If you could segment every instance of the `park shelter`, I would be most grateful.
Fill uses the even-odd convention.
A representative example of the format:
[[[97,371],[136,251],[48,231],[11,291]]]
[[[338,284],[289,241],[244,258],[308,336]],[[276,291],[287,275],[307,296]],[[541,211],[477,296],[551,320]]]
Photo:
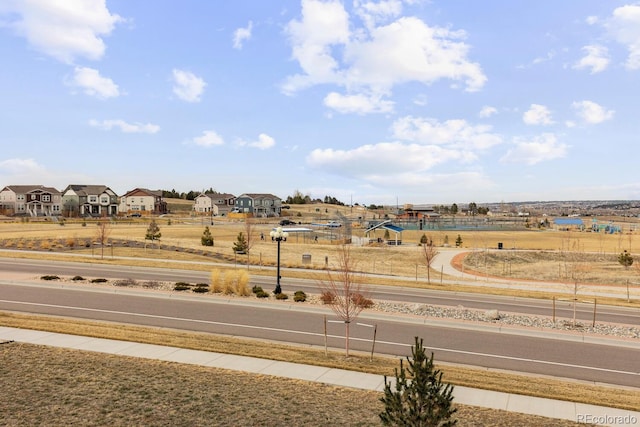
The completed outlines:
[[[370,233],[378,229],[382,229],[387,230],[394,233],[395,237],[396,238],[387,240],[388,245],[400,245],[402,242],[402,234],[403,228],[391,224],[391,220],[385,220],[385,221],[372,225],[367,229],[365,231],[365,236],[370,239],[370,242],[374,240],[370,238]]]
[[[561,218],[554,218],[553,222],[556,229],[561,230],[569,230],[573,229],[584,230],[584,223],[582,219],[573,217],[563,217]]]

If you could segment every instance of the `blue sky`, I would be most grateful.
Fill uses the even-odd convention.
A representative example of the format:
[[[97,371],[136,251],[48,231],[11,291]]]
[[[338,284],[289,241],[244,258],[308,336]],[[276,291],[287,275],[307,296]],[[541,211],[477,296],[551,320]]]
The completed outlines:
[[[516,1],[426,0],[231,0],[3,0],[0,4],[0,139],[0,185],[41,184],[63,189],[69,184],[105,184],[120,194],[137,187],[183,191],[209,189],[230,193],[265,192],[285,198],[297,191],[314,198],[328,195],[359,204],[506,202],[538,200],[640,199],[640,176],[638,172],[640,123],[640,3],[611,0]]]

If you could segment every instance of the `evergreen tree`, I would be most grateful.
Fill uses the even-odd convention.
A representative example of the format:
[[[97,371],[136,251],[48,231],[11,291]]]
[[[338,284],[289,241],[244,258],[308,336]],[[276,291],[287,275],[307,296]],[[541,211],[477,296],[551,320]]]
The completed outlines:
[[[400,369],[395,368],[395,386],[385,377],[385,386],[384,395],[380,400],[385,404],[385,410],[378,415],[384,425],[426,427],[448,427],[456,424],[458,420],[451,420],[452,415],[457,411],[452,405],[453,397],[453,386],[442,382],[442,371],[433,368],[433,353],[428,358],[423,345],[423,340],[415,336],[415,346],[412,346],[412,358],[407,357],[407,367],[400,360]]]
[[[239,232],[237,236],[237,240],[233,243],[233,247],[232,248],[235,253],[246,253],[248,249],[248,243],[246,238],[243,232]]]
[[[204,246],[214,246],[214,240],[212,235],[208,226],[206,226],[204,230],[203,234],[201,238],[201,244]]]
[[[457,237],[455,242],[456,246],[457,247],[463,246],[462,245],[462,243],[463,241],[460,234]]]
[[[625,250],[623,252],[619,254],[618,258],[618,262],[624,267],[626,268],[630,267],[633,263],[633,258],[631,254]]]

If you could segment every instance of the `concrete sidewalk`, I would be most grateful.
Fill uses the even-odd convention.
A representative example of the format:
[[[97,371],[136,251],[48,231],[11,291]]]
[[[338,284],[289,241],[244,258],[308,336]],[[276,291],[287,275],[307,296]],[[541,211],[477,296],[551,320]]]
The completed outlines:
[[[323,383],[329,385],[379,391],[384,391],[384,376],[358,372],[263,359],[164,346],[95,338],[5,327],[0,327],[0,342],[11,341],[134,357],[205,366]],[[458,386],[454,388],[455,403],[509,411],[601,425],[622,426],[640,426],[640,413],[611,408],[483,390]]]

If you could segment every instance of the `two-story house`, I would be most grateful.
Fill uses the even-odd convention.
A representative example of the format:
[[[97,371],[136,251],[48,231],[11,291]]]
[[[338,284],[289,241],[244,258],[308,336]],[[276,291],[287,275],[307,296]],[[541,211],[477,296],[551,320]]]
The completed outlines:
[[[136,188],[123,195],[120,199],[120,213],[129,215],[134,214],[148,215],[150,214],[159,215],[166,214],[168,211],[167,203],[163,198],[162,190],[151,190],[144,188]]]
[[[281,199],[274,195],[265,193],[244,193],[236,198],[235,200],[233,212],[236,212],[244,214],[250,214],[254,217],[266,217],[281,216]]]
[[[60,191],[54,188],[40,185],[11,185],[3,188],[0,192],[0,213],[7,215],[51,216],[57,216],[61,214],[62,200]]]
[[[201,215],[209,215],[213,216],[222,215],[226,215],[234,208],[235,202],[235,196],[227,193],[203,193],[194,198],[194,212]]]
[[[62,197],[63,215],[68,217],[87,216],[101,217],[106,216],[115,216],[118,212],[118,195],[108,187],[103,185],[69,185],[63,192]]]

